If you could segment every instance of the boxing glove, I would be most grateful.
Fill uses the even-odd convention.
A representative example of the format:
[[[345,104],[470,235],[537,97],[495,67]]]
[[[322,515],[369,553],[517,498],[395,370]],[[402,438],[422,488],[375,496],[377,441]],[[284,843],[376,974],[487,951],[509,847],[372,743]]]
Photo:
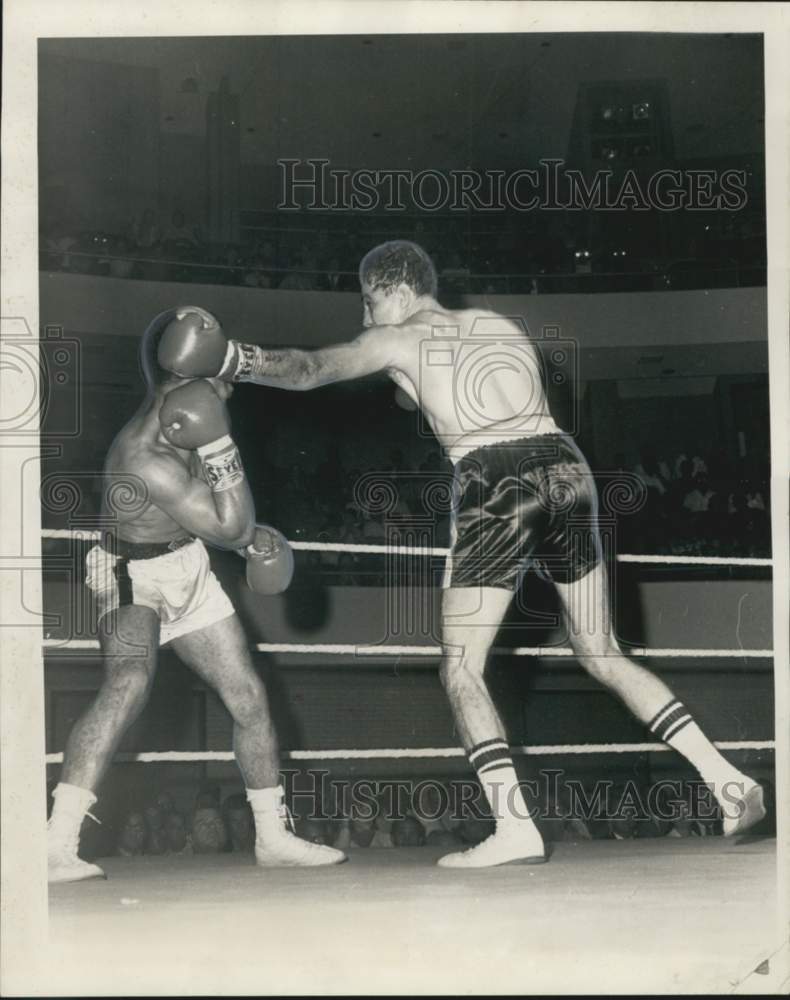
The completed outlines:
[[[158,361],[162,368],[183,377],[219,377],[225,366],[226,356],[229,352],[229,344],[218,321],[213,315],[198,307],[186,306],[178,309],[174,319],[170,321],[163,332],[158,347]]]
[[[173,390],[167,395],[159,413],[160,424],[165,438],[176,447],[187,450],[195,450],[229,435],[230,425],[225,405],[209,383],[201,378]]]
[[[249,587],[255,594],[272,595],[284,592],[290,584],[294,571],[294,562],[293,551],[284,536],[276,529],[263,525],[257,525],[253,541],[243,552],[247,562],[246,571],[246,580]]]

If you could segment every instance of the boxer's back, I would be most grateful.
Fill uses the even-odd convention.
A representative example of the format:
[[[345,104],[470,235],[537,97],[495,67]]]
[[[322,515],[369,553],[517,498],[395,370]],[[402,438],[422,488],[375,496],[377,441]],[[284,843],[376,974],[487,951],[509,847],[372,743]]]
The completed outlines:
[[[418,313],[408,321],[397,367],[389,369],[390,377],[419,404],[432,429],[451,457],[487,443],[556,431],[545,396],[540,355],[531,340],[517,323],[495,313],[477,309],[454,311],[440,309]]]

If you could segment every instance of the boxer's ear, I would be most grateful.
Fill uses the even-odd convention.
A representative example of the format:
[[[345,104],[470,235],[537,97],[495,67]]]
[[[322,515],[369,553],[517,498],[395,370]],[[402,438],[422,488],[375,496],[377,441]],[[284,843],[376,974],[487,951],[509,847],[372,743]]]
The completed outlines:
[[[415,298],[413,289],[405,283],[400,283],[396,288],[394,292],[399,308],[405,312],[409,310]]]

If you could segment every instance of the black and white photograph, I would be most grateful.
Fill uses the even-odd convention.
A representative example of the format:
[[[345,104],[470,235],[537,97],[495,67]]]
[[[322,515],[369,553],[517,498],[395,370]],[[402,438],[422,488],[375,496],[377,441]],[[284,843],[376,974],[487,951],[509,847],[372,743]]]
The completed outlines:
[[[52,3],[11,1],[4,16],[0,460],[2,464],[2,994],[9,996],[779,994],[790,990],[790,685],[788,639],[788,107],[789,5],[413,2]]]

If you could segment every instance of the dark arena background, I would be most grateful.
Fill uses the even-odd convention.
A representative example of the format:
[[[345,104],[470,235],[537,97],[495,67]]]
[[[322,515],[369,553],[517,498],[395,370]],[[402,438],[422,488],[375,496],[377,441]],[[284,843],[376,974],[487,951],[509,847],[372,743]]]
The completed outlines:
[[[446,494],[452,468],[411,402],[382,374],[301,394],[240,384],[229,403],[233,429],[252,487],[258,516],[295,543],[296,573],[288,592],[272,598],[251,593],[236,554],[211,551],[212,565],[240,613],[271,700],[297,833],[321,843],[349,842],[351,862],[326,874],[255,869],[228,713],[214,693],[164,648],[149,705],[127,734],[81,837],[82,857],[101,860],[109,881],[53,887],[50,926],[65,949],[84,947],[93,926],[116,943],[128,932],[165,968],[173,958],[159,935],[175,931],[181,951],[215,919],[244,925],[228,957],[238,963],[242,941],[265,938],[272,989],[312,990],[332,987],[298,963],[338,962],[344,991],[421,990],[403,962],[435,961],[448,991],[487,990],[487,977],[456,977],[454,954],[476,946],[520,955],[506,980],[512,992],[591,990],[585,949],[613,969],[611,991],[731,991],[772,956],[775,808],[763,51],[760,34],[568,34],[40,39],[38,69],[40,324],[48,377],[41,450],[47,773],[51,793],[71,726],[98,689],[103,669],[82,565],[99,525],[104,457],[114,437],[142,402],[138,339],[158,311],[195,304],[219,316],[227,335],[249,343],[312,348],[348,340],[362,329],[358,261],[371,247],[388,239],[411,239],[429,250],[438,270],[440,302],[523,317],[540,349],[553,414],[584,451],[597,480],[618,640],[669,684],[713,742],[766,789],[767,817],[740,842],[727,841],[696,774],[585,673],[570,654],[551,585],[528,573],[496,642],[487,675],[553,859],[549,865],[446,877],[432,865],[448,844],[474,845],[491,830],[486,815],[425,816],[425,801],[474,783],[439,678],[439,586],[449,539]],[[380,809],[370,821],[348,809],[349,790],[367,782]],[[644,806],[658,782],[671,782],[679,807],[662,817]],[[606,175],[610,201],[579,203],[579,184]],[[649,185],[663,171],[682,195],[668,208]],[[453,199],[459,172],[483,179],[475,195]],[[380,171],[362,203],[348,178]],[[572,803],[603,788],[605,801],[581,816]],[[216,835],[203,843],[193,819],[209,810]]]

